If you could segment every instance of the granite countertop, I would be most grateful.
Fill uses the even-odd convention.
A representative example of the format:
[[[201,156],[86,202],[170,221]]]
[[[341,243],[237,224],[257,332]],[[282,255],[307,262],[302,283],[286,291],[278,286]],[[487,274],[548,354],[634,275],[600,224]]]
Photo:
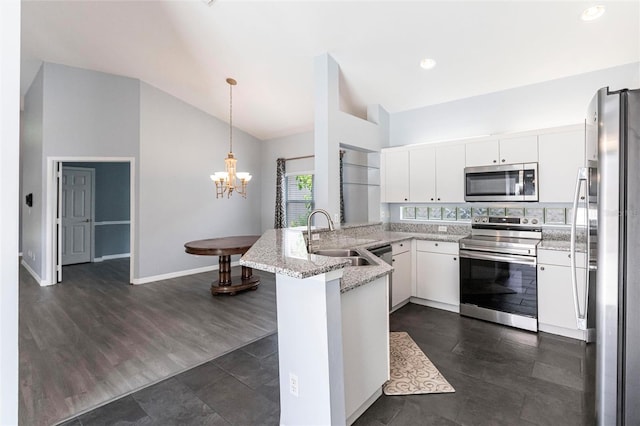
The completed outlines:
[[[392,243],[414,239],[455,242],[467,235],[451,234],[427,234],[383,231],[367,234],[361,237],[343,236],[321,240],[313,249],[332,248],[347,248],[356,250],[370,261],[372,265],[364,266],[350,266],[348,261],[344,259],[311,254],[307,253],[303,231],[290,229],[274,229],[266,231],[258,241],[240,258],[240,264],[252,268],[302,279],[340,269],[344,269],[341,281],[341,292],[345,292],[360,286],[392,272],[393,268],[367,250],[373,248]]]
[[[240,260],[240,264],[252,268],[302,279],[336,270],[343,269],[343,275],[341,281],[341,292],[345,292],[365,284],[392,272],[394,268],[369,252],[370,249],[411,239],[448,242],[457,242],[469,234],[441,233],[427,233],[384,231],[371,232],[358,236],[340,234],[322,233],[320,241],[314,241],[314,250],[332,248],[353,249],[372,263],[366,266],[351,266],[347,259],[310,254],[308,254],[304,238],[304,231],[296,229],[273,229],[265,232],[262,236]],[[539,242],[538,249],[545,250],[570,251],[570,244],[565,233],[549,233]],[[579,242],[576,247],[578,252],[586,252],[586,243]]]
[[[567,251],[570,251],[570,241],[566,240],[547,240],[543,239],[538,245],[538,249],[541,250]],[[586,252],[586,244],[583,242],[578,242],[576,245],[576,252]]]

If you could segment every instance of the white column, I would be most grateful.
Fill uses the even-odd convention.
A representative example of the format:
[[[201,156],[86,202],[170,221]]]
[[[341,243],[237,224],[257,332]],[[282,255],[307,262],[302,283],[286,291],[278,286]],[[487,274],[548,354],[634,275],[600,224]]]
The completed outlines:
[[[20,77],[20,0],[1,0],[0,5],[0,202],[2,206],[0,213],[0,366],[0,424],[13,425],[18,424],[18,229],[19,225],[18,216],[19,149]]]
[[[329,54],[324,54],[314,58],[314,80],[315,90],[314,95],[315,105],[314,138],[315,164],[315,204],[317,208],[322,208],[328,211],[338,227],[340,207],[339,196],[340,191],[339,176],[339,152],[340,144],[334,124],[335,118],[339,111],[339,66]],[[324,226],[321,222],[317,226]]]
[[[340,281],[342,270],[339,270],[305,279],[298,279],[278,274],[276,278],[279,363],[280,389],[281,425],[344,425],[346,421],[344,382]]]

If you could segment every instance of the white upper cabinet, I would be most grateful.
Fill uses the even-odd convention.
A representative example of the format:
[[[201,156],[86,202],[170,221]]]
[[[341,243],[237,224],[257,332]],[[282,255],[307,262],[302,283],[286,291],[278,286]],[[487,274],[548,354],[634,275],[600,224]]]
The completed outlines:
[[[396,149],[392,150],[385,150],[381,152],[381,202],[403,202],[409,200],[409,153],[408,149]]]
[[[466,166],[470,167],[479,166],[493,165],[498,163],[499,153],[499,144],[498,140],[488,140],[490,141],[470,142],[465,145],[466,157]]]
[[[510,138],[500,139],[499,144],[500,151],[499,160],[500,164],[533,163],[538,162],[538,135],[530,135]]]
[[[572,202],[578,168],[585,165],[585,149],[587,149],[587,160],[594,159],[597,154],[596,146],[593,140],[590,148],[585,148],[585,124],[541,130],[535,133],[530,131],[489,140],[467,141],[456,141],[432,144],[397,147],[381,150],[381,202],[444,203],[464,203],[464,167],[527,163],[538,163],[538,185],[539,202],[568,203]]]
[[[531,135],[527,136],[522,136],[506,138],[498,140],[493,140],[473,142],[466,143],[466,166],[470,167],[477,166],[484,166],[504,164],[527,163],[538,162],[538,148],[536,135]]]
[[[436,201],[436,149],[432,146],[420,146],[409,151],[410,191],[410,201],[415,202],[432,202]]]
[[[465,145],[440,145],[438,146],[422,146],[414,148],[409,151],[410,187],[410,194],[409,201],[414,202],[464,202],[464,179]]]
[[[464,202],[464,177],[465,155],[465,145],[444,145],[436,147],[436,201],[445,202]]]
[[[572,131],[544,134],[538,135],[539,161],[538,175],[539,202],[560,202],[567,203],[572,202],[575,189],[575,185],[578,169],[584,165],[585,155],[585,141],[584,128]]]

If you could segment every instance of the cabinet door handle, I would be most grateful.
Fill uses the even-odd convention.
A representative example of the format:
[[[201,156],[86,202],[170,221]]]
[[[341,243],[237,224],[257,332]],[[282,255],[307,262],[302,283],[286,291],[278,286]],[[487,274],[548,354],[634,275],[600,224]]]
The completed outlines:
[[[496,163],[497,161],[498,160],[493,160],[493,163]]]
[[[431,201],[434,201],[434,198],[430,198]]]
[[[506,160],[504,159],[500,160],[504,163]]]
[[[398,244],[401,246],[399,247],[403,247],[403,243]]]
[[[440,201],[440,198],[437,198],[438,201]]]
[[[405,198],[404,197],[404,201],[407,201],[409,199]]]
[[[543,271],[545,270],[544,266],[540,266],[540,270]]]
[[[438,245],[438,243],[435,243],[436,248]]]
[[[455,261],[458,259],[455,257],[452,259]]]
[[[392,259],[392,262],[395,262],[396,260],[397,259]]]

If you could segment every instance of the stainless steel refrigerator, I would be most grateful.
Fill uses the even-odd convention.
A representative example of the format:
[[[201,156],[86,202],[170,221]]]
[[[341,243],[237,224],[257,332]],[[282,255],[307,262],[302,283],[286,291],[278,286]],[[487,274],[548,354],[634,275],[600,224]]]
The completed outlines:
[[[590,246],[595,262],[590,265],[589,273],[591,280],[595,275],[595,297],[590,296],[595,305],[596,353],[596,415],[598,425],[640,425],[640,90],[611,91],[605,87],[596,93],[589,107],[587,121],[587,143],[597,143],[598,154],[597,169],[597,228],[593,226],[588,233]],[[592,225],[596,223],[595,219],[590,221]],[[583,321],[582,326],[589,326]]]

